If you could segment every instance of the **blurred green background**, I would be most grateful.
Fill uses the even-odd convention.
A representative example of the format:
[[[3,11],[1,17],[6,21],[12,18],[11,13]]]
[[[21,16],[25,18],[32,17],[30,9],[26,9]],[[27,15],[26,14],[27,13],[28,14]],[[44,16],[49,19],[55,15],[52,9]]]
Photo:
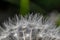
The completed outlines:
[[[9,2],[13,4],[19,5],[21,10],[20,10],[22,14],[27,14],[24,12],[30,12],[28,11],[33,12],[31,11],[39,12],[48,13],[54,10],[60,11],[60,0],[3,0]]]

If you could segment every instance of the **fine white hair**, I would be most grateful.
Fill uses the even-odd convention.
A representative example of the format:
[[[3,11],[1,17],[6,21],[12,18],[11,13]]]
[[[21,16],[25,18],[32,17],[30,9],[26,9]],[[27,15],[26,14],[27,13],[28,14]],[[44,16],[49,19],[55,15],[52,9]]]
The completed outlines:
[[[5,29],[4,30],[1,26],[0,28],[1,32],[0,30],[0,40],[60,40],[60,27],[56,27],[55,22],[57,18],[57,16],[53,14],[51,15],[49,16],[51,17],[47,17],[43,20],[44,17],[42,15],[36,14],[35,15],[31,14],[27,16],[24,16],[24,17],[20,15],[21,16],[17,16],[17,14],[15,17],[11,19],[9,18],[10,19],[2,24],[7,28]]]

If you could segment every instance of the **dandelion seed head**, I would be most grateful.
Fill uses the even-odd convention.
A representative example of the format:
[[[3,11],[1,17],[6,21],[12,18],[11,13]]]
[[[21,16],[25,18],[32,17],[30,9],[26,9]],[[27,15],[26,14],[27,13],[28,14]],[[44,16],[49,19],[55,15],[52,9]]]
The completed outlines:
[[[36,14],[35,15],[32,15],[32,14],[28,16],[24,17],[23,16],[20,16],[19,17],[16,15],[15,18],[12,18],[12,19],[9,18],[9,20],[6,22],[3,23],[3,24],[6,27],[6,30],[3,29],[3,32],[1,33],[0,40],[3,40],[6,39],[6,40],[34,40],[35,39],[35,40],[39,40],[40,39],[40,40],[53,40],[54,39],[54,40],[60,40],[60,28],[58,27],[57,29],[55,24],[55,21],[56,21],[57,17],[56,15],[51,15],[48,19],[46,18],[45,20],[43,20],[44,17],[42,15]],[[56,18],[54,19],[54,18]],[[1,28],[0,28],[1,29]],[[11,37],[10,36],[11,36]],[[41,39],[40,38],[41,38]]]

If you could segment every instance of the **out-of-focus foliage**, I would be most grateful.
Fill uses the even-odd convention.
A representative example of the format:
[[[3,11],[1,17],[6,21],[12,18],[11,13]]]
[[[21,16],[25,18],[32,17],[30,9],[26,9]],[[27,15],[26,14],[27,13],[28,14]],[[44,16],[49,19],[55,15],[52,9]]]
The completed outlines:
[[[27,0],[4,0],[6,1],[16,5],[20,6],[20,14],[24,15],[29,12],[29,2],[31,1]]]
[[[59,12],[60,8],[60,0],[30,0],[32,1],[38,5],[42,8],[46,10],[47,11],[58,10]]]
[[[26,15],[29,11],[30,8],[29,7],[30,3],[29,5],[30,1],[28,0],[20,0],[20,12],[22,15]]]
[[[21,5],[26,5],[26,4],[29,4],[29,3],[27,3],[27,2],[30,2],[30,3],[32,2],[34,3],[46,11],[49,12],[49,11],[56,10],[60,11],[60,0],[3,0],[11,3],[14,3],[14,4],[20,5],[20,1],[22,3]],[[23,1],[23,2],[22,2]],[[25,2],[26,2],[26,3]]]
[[[46,13],[46,11],[36,4],[32,2],[30,2],[30,11],[32,12],[34,12],[37,13],[35,12],[40,13]]]

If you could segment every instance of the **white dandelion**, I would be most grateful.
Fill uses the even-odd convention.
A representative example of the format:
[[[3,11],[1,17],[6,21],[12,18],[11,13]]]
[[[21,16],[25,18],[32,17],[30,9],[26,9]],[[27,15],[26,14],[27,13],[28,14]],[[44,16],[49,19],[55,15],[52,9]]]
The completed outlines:
[[[8,21],[3,23],[3,25],[7,28],[5,29],[4,29],[0,27],[1,32],[0,33],[0,40],[60,40],[60,27],[56,28],[55,22],[57,18],[57,16],[53,15],[52,14],[49,18],[48,16],[44,21],[43,19],[44,17],[42,15],[36,14],[35,15],[31,14],[31,15],[23,17],[24,16],[19,16],[18,18],[17,14],[14,19],[13,17],[11,21],[10,17]]]

